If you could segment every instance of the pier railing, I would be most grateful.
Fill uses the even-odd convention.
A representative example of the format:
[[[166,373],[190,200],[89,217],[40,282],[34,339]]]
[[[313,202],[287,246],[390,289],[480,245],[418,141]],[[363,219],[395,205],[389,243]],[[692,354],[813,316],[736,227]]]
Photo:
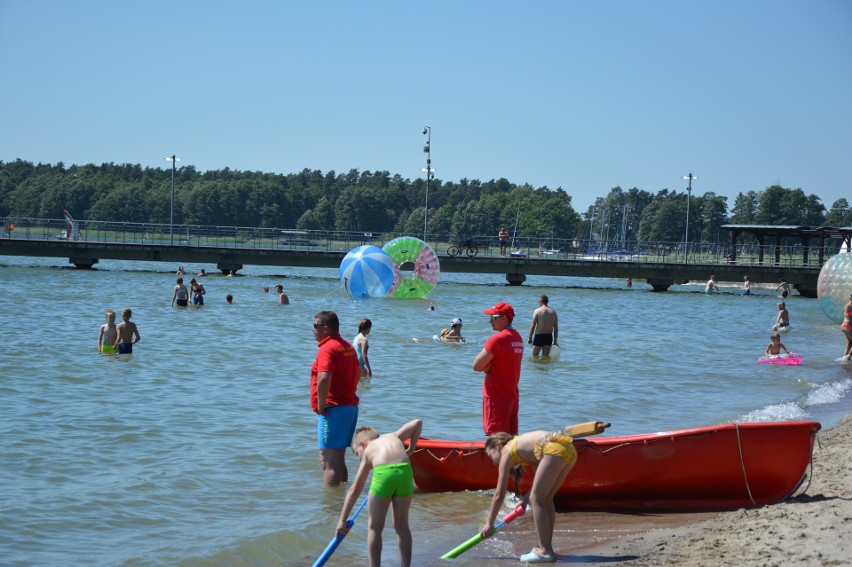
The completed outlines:
[[[227,226],[183,225],[97,221],[75,221],[75,229],[69,232],[66,219],[51,219],[4,217],[2,238],[51,241],[71,240],[104,243],[191,247],[280,250],[348,251],[356,246],[370,244],[380,247],[402,234],[353,231],[336,231]],[[505,251],[505,257],[517,260],[566,260],[681,264],[694,265],[735,264],[741,266],[820,267],[820,257],[826,258],[836,253],[836,249],[821,250],[816,246],[770,244],[763,246],[747,243],[738,244],[735,248],[728,242],[667,242],[625,241],[609,244],[594,240],[524,237],[513,239]],[[463,242],[471,246],[463,246],[459,256],[465,257],[470,247],[478,257],[501,258],[496,236],[482,235],[462,237],[430,234],[427,240],[439,256],[446,256],[450,247]],[[834,241],[826,245],[837,246]]]

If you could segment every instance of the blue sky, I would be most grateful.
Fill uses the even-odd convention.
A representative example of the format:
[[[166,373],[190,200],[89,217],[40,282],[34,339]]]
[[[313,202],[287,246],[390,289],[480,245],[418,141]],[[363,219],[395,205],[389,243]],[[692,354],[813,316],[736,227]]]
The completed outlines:
[[[336,172],[385,170],[413,180],[425,165],[423,126],[432,126],[433,166],[442,180],[505,178],[514,183],[565,189],[581,212],[613,187],[685,190],[684,174],[694,172],[693,195],[711,191],[733,200],[737,193],[779,184],[819,195],[827,209],[839,197],[852,198],[852,1],[713,1],[513,2],[491,1],[293,2],[0,0],[0,49],[4,78],[1,94],[0,160],[74,164],[115,162],[169,168],[162,156],[174,154],[201,171],[224,168],[281,173],[313,169]]]

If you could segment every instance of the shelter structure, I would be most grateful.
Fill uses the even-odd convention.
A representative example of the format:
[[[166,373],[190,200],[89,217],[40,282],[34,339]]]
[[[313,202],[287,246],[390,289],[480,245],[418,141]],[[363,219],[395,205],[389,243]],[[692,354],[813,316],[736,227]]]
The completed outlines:
[[[840,228],[830,227],[817,227],[801,225],[761,225],[727,224],[719,228],[730,231],[730,251],[728,257],[728,263],[736,263],[737,246],[739,237],[743,234],[751,234],[756,238],[759,244],[759,263],[763,265],[767,239],[773,242],[774,264],[779,264],[781,254],[782,240],[786,238],[798,238],[802,244],[802,265],[808,265],[810,249],[815,248],[818,252],[817,265],[822,265],[825,260],[825,254],[826,242],[830,239],[840,239],[845,245],[845,249],[850,251],[850,240],[852,240],[852,226]],[[812,246],[814,239],[818,244]]]

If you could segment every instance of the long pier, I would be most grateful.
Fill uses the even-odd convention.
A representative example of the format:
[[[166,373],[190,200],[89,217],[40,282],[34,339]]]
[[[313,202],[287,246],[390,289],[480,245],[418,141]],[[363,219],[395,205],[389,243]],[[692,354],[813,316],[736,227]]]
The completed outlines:
[[[119,234],[114,230],[102,233],[98,232],[74,239],[59,239],[43,231],[37,234],[11,231],[0,238],[0,254],[39,257],[65,257],[78,268],[90,268],[102,259],[180,263],[215,264],[221,271],[239,270],[245,265],[262,265],[337,268],[347,252],[358,244],[371,243],[381,247],[389,239],[387,234],[376,239],[369,233],[329,233],[325,239],[302,232],[295,238],[296,231],[277,231],[274,237],[260,229],[240,229],[236,227],[217,227],[217,238],[203,238],[185,227],[174,227],[179,229],[176,243],[172,231],[153,235],[138,228]],[[446,243],[435,242],[433,246],[438,253],[442,272],[456,272],[504,274],[509,285],[521,285],[528,275],[587,277],[645,280],[657,291],[664,291],[674,284],[708,280],[712,274],[720,281],[742,281],[747,275],[751,283],[777,284],[784,280],[805,297],[816,297],[820,265],[803,265],[798,255],[776,257],[767,263],[762,254],[740,252],[733,263],[718,250],[690,252],[691,258],[676,250],[677,243],[647,245],[637,253],[587,253],[547,250],[530,246],[516,255],[499,256],[494,246],[484,248],[475,256],[450,256],[444,251]],[[250,232],[253,236],[241,235],[240,230]]]

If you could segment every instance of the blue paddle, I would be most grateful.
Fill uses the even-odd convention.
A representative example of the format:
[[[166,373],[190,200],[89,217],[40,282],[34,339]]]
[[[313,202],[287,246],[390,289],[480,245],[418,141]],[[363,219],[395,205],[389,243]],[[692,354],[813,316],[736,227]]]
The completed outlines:
[[[337,532],[336,536],[332,539],[326,548],[316,561],[314,562],[313,567],[320,567],[324,565],[345,537],[345,534]],[[366,497],[353,516],[347,520],[347,526],[351,529],[354,524],[355,519],[367,503],[369,497]]]

